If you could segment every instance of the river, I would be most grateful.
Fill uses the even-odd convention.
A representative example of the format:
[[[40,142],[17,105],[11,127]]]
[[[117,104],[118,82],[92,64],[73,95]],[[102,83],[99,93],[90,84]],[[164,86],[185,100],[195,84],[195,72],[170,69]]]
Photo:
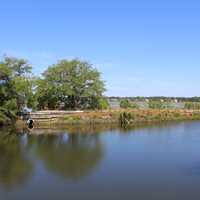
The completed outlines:
[[[52,127],[48,129],[39,129],[35,128],[30,131],[26,129],[2,129],[0,132],[0,200],[15,200],[30,199],[28,200],[42,199],[55,200],[53,199],[66,200],[82,199],[93,200],[116,200],[120,199],[129,200],[137,200],[150,199],[155,200],[200,199],[200,121],[193,121],[189,122],[169,123],[123,129],[112,126],[96,126],[91,127],[87,126],[59,127]]]

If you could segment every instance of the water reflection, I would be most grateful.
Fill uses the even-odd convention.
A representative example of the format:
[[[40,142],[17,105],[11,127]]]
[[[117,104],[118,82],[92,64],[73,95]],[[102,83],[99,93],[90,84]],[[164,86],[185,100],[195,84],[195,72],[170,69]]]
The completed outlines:
[[[1,133],[0,136],[0,185],[2,185],[7,188],[10,188],[15,186],[24,184],[28,179],[32,173],[33,169],[33,166],[31,161],[28,157],[24,149],[22,148],[21,143],[21,136],[17,136],[16,134],[11,131],[11,132],[6,133],[6,132]]]
[[[108,126],[77,126],[41,128],[25,129],[20,129],[14,132],[0,130],[0,199],[41,199],[56,199],[59,195],[59,199],[149,199],[188,199],[192,196],[199,197],[200,173],[199,156],[200,148],[200,122],[191,122],[169,123],[145,126],[120,128],[114,125]]]
[[[43,161],[46,168],[50,171],[64,178],[74,180],[79,179],[85,176],[90,173],[94,168],[98,166],[99,163],[103,156],[103,148],[98,136],[99,135],[92,135],[70,134],[62,134],[60,135],[49,135],[29,136],[29,144],[34,144],[36,156]]]
[[[58,127],[49,125],[48,127],[43,127],[37,128],[39,127],[35,127],[32,129],[26,128],[22,131],[32,135],[60,135],[65,133],[72,134],[97,134],[108,133],[117,131],[120,134],[129,134],[134,132],[135,131],[146,129],[150,130],[160,128],[165,128],[163,129],[178,127],[180,124],[182,128],[184,123],[170,122],[158,122],[156,123],[137,123],[137,125],[120,126],[117,124],[110,124],[82,125],[71,125],[63,126],[63,125]],[[20,129],[17,131],[19,132],[22,130]]]
[[[72,127],[67,130],[61,129],[34,129],[32,133],[30,129],[8,130],[0,130],[0,184],[7,188],[18,186],[25,184],[34,173],[34,165],[37,160],[41,160],[46,171],[58,175],[63,178],[71,180],[78,180],[85,176],[90,174],[100,163],[104,154],[103,145],[98,134],[103,129],[83,127],[81,128],[76,127]]]

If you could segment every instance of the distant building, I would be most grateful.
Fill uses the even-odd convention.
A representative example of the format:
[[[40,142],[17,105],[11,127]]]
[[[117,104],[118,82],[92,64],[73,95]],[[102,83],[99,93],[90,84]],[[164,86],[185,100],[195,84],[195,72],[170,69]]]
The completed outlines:
[[[178,100],[176,99],[173,100],[175,101],[173,102],[178,103]]]
[[[108,101],[110,108],[115,109],[121,108],[120,107],[120,100],[113,98],[109,98]]]

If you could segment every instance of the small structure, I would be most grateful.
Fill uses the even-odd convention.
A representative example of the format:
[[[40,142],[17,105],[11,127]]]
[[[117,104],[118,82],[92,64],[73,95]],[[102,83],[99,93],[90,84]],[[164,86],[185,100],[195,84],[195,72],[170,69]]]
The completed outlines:
[[[21,112],[21,114],[23,118],[23,120],[28,120],[30,118],[30,114],[32,111],[33,110],[27,107],[24,107]]]
[[[26,121],[26,123],[29,128],[33,128],[34,124],[34,120],[30,118]]]
[[[174,99],[174,103],[178,103],[178,100],[176,99]]]
[[[110,108],[115,109],[119,109],[120,107],[120,101],[118,99],[114,98],[110,98],[109,100],[108,98],[108,102],[110,106]]]

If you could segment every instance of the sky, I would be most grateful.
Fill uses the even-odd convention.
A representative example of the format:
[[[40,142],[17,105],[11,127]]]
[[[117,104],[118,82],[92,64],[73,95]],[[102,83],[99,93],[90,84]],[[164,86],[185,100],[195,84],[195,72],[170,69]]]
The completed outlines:
[[[106,95],[113,96],[200,96],[200,23],[200,1],[188,0],[134,0],[58,0],[0,0],[0,56],[7,55],[22,58],[26,58],[33,66],[33,71],[35,75],[40,75],[49,65],[53,64],[62,59],[69,59],[78,58],[88,61],[102,73],[102,78],[106,82],[107,90]]]

